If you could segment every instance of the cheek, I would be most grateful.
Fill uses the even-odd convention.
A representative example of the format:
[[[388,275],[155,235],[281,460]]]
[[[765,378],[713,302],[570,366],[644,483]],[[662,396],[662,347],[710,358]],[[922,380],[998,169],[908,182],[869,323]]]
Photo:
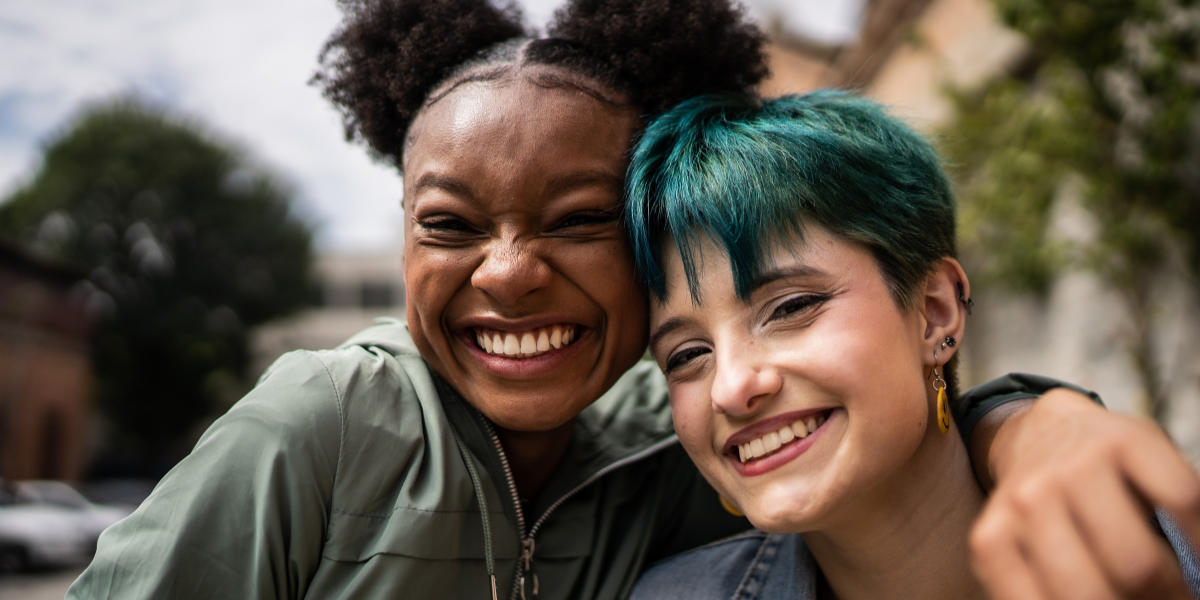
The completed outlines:
[[[639,358],[644,352],[648,336],[648,296],[637,275],[631,251],[623,239],[588,244],[568,245],[554,250],[554,268],[573,283],[604,312],[607,321],[609,342],[618,346],[622,355],[632,352]]]
[[[720,460],[713,447],[713,429],[715,415],[712,410],[703,382],[673,383],[669,389],[674,427],[682,445],[692,459],[707,476],[711,470],[710,466],[713,460]]]
[[[444,335],[440,323],[458,290],[468,283],[473,270],[473,257],[464,252],[447,252],[441,249],[408,244],[405,249],[405,263],[406,315],[410,331],[420,350],[428,356],[435,356],[439,353],[432,345],[441,345]]]

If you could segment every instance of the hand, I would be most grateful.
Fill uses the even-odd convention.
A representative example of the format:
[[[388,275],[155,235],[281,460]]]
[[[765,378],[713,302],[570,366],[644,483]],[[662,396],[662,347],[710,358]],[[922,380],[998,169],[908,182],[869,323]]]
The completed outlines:
[[[1172,514],[1194,543],[1200,542],[1200,478],[1156,424],[1147,420],[1108,412],[1076,392],[1056,388],[1001,425],[987,453],[989,472],[998,484],[970,536],[973,569],[996,600],[1157,598],[1162,599],[1190,599],[1174,554],[1150,524],[1152,506],[1162,507]]]

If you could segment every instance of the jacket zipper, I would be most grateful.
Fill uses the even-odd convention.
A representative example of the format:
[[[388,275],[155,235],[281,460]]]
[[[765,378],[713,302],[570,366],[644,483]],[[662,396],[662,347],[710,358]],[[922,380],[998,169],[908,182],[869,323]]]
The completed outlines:
[[[508,461],[494,428],[485,418],[484,423],[498,452],[515,510],[522,549],[517,565],[510,600],[536,600],[538,593],[538,582],[536,574],[532,572],[532,560],[535,549],[535,536],[550,514],[572,496],[600,478],[614,470],[642,459],[678,442],[678,438],[674,435],[630,456],[610,464],[597,471],[557,500],[546,510],[526,533],[524,516],[514,478]],[[527,591],[531,591],[533,595],[527,595]]]

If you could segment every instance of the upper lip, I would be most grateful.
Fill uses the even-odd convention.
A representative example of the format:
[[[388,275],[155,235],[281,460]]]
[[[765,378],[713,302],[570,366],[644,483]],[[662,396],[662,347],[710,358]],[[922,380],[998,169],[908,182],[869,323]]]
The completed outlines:
[[[794,411],[766,418],[736,432],[727,439],[722,450],[722,454],[728,453],[737,446],[761,437],[772,431],[777,431],[784,426],[814,414],[831,410],[832,406]]]
[[[577,317],[560,314],[547,313],[512,319],[495,316],[483,315],[464,318],[458,322],[457,327],[460,331],[472,328],[482,328],[510,332],[521,332],[556,325],[575,325],[584,326]]]

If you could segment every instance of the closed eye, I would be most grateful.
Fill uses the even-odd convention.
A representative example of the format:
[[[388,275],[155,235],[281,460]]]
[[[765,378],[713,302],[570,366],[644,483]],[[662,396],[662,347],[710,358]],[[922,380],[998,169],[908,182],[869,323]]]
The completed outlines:
[[[672,355],[668,358],[664,372],[668,374],[677,369],[686,365],[699,356],[710,353],[711,349],[701,346],[693,346],[682,350]]]
[[[581,212],[571,213],[554,225],[554,230],[601,225],[608,225],[614,223],[617,219],[617,211],[585,211]]]
[[[432,232],[457,233],[476,233],[478,230],[470,223],[460,218],[451,216],[435,216],[420,221],[421,227]]]
[[[776,307],[768,320],[773,320],[791,317],[805,312],[823,303],[831,297],[831,294],[803,294],[786,300]]]

